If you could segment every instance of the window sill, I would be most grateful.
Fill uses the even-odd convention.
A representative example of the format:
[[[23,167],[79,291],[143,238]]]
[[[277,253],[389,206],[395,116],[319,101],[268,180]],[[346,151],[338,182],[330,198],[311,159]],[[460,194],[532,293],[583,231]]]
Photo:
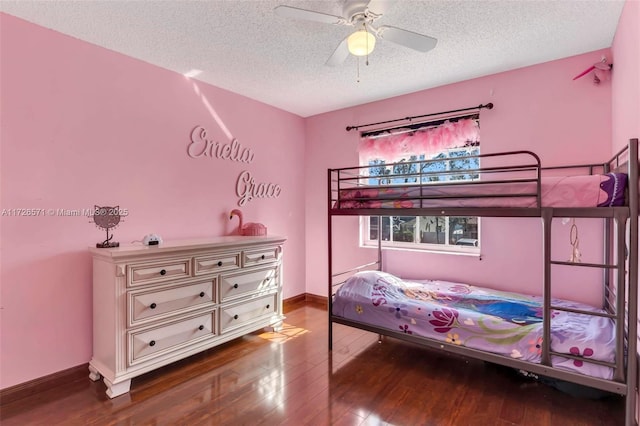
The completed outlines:
[[[382,250],[402,251],[421,253],[440,254],[449,255],[468,256],[480,258],[482,255],[480,249],[444,249],[440,250],[432,248],[420,248],[396,246],[386,246],[382,245]],[[364,244],[360,243],[360,248],[377,249],[377,244]]]

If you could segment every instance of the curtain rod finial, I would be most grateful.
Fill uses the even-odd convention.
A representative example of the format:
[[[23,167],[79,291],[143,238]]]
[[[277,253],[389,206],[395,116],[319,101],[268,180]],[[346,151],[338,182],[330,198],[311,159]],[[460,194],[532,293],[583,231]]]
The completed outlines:
[[[489,103],[485,105],[486,108],[490,110],[493,109],[493,105],[494,107],[493,103]]]

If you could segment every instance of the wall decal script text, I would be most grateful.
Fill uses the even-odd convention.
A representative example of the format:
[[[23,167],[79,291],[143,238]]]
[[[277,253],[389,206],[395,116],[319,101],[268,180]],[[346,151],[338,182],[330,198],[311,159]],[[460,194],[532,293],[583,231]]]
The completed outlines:
[[[246,205],[247,203],[255,198],[278,198],[281,192],[281,188],[278,184],[268,183],[256,183],[255,180],[248,171],[244,171],[239,175],[236,186],[236,192],[239,198],[238,205],[241,207]]]
[[[251,149],[242,147],[236,138],[227,143],[222,143],[208,139],[206,129],[201,126],[196,126],[191,133],[191,140],[187,151],[189,156],[193,158],[198,158],[203,156],[208,157],[239,162],[249,163],[253,162],[254,154]]]

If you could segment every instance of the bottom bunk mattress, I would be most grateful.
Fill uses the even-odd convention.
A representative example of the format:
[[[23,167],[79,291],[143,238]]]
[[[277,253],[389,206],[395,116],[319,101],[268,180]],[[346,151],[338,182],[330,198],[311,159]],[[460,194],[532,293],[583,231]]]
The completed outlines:
[[[430,280],[404,280],[387,273],[376,271],[358,272],[346,281],[335,294],[332,305],[332,315],[385,329],[433,339],[540,364],[542,352],[543,324],[542,319],[542,298],[495,290],[453,282]],[[609,318],[556,310],[552,312],[551,333],[551,351],[575,355],[585,360],[552,356],[552,365],[562,369],[579,372],[589,376],[609,379],[613,378],[613,368],[588,362],[589,359],[608,362],[615,362],[615,323]],[[594,312],[604,312],[599,309],[577,302],[553,299],[552,305]]]

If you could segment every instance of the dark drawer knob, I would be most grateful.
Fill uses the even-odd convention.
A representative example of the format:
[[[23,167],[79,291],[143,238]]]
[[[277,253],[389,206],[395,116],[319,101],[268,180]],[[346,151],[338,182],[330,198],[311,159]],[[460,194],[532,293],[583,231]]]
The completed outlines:
[[[204,328],[203,324],[202,326],[201,324],[198,328],[198,330],[202,331]]]
[[[164,276],[165,274],[166,276],[167,271],[164,269],[163,268],[160,272],[160,275]]]
[[[151,303],[150,305],[150,309],[155,309],[157,306],[157,304],[155,303]]]
[[[236,289],[239,287],[237,283],[233,285],[233,288]]]
[[[238,319],[238,315],[236,315],[238,314],[234,315],[233,319],[234,317],[234,320],[236,320]]]
[[[270,304],[267,304],[266,307],[266,309],[269,309],[270,308]]]
[[[155,340],[152,340],[149,342],[149,346],[153,346],[151,347],[155,346],[156,342]]]
[[[219,266],[219,267],[223,265],[223,262],[222,261],[218,261],[217,265]]]
[[[199,296],[202,297],[206,296],[205,295],[205,292],[200,292]]]
[[[265,259],[265,255],[262,255],[261,258],[263,261]]]

